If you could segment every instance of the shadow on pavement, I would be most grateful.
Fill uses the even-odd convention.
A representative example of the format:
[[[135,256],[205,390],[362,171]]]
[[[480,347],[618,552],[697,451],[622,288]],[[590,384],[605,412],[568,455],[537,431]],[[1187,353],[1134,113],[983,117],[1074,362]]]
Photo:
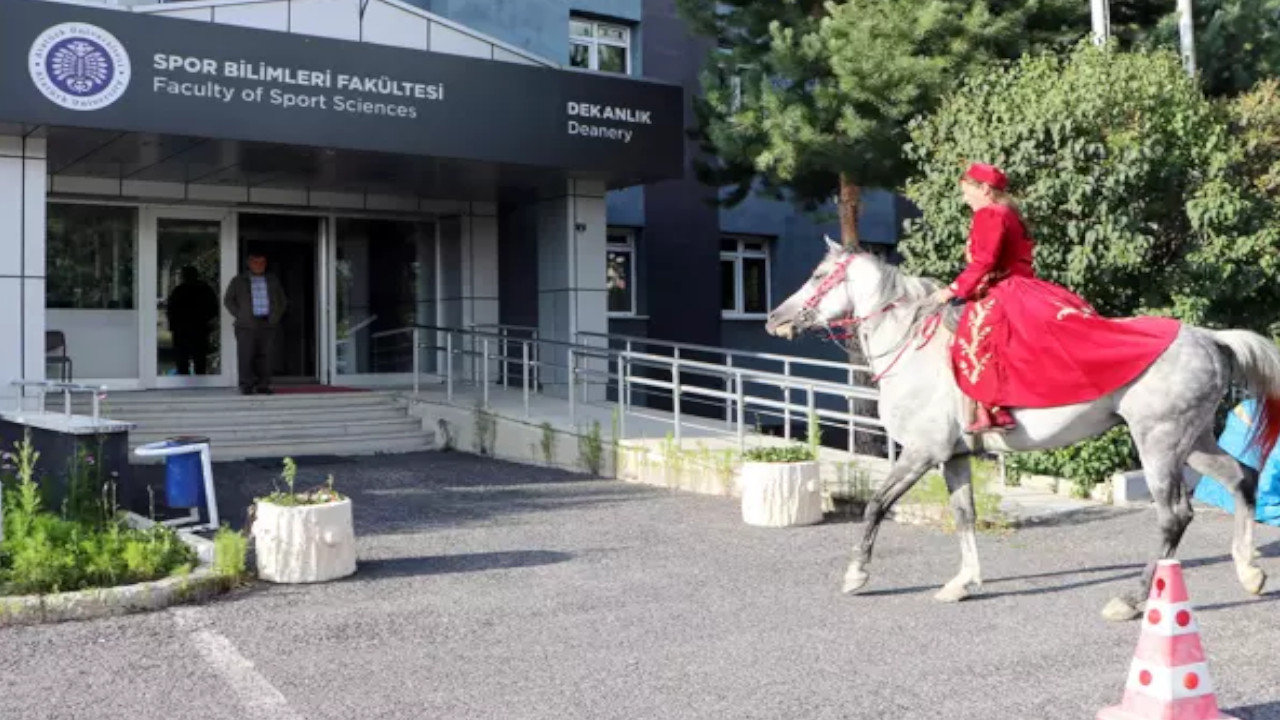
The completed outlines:
[[[524,514],[634,501],[653,497],[655,491],[555,469],[516,464],[460,452],[426,452],[418,453],[342,458],[299,460],[295,489],[302,490],[323,486],[331,473],[336,489],[352,498],[357,535],[385,535],[414,533],[438,527],[458,527],[476,523],[510,520]],[[283,487],[279,464],[267,459],[214,464],[214,478],[221,521],[240,531],[248,525],[248,509],[255,499]],[[158,501],[164,497],[164,467],[158,466],[136,466],[133,471],[155,490]]]
[[[1224,709],[1225,714],[1243,720],[1280,720],[1280,702],[1271,702],[1266,704],[1247,706],[1228,709]]]
[[[542,566],[560,563],[573,559],[572,554],[562,552],[533,550],[413,557],[360,560],[357,574],[350,579],[357,582],[363,579],[374,580],[391,577],[423,576]]]

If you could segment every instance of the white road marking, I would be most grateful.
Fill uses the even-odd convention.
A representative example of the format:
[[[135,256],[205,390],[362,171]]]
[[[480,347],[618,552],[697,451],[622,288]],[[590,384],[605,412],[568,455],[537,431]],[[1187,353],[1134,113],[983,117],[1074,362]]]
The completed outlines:
[[[256,670],[252,662],[245,658],[225,636],[206,627],[202,613],[196,608],[175,608],[171,611],[179,628],[190,631],[190,638],[199,653],[230,687],[237,696],[247,713],[246,718],[266,720],[304,720],[301,716],[290,707],[284,695]]]

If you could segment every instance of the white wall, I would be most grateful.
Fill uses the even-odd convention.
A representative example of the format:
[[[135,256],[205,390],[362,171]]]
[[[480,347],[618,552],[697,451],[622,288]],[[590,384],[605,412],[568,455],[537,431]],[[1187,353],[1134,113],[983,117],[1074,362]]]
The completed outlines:
[[[9,383],[17,379],[39,381],[44,379],[44,332],[46,185],[45,140],[0,134],[0,397],[13,397],[18,390]]]
[[[607,291],[605,285],[606,227],[606,202],[603,184],[571,180],[567,182],[566,195],[544,199],[537,204],[539,323],[540,338],[565,343],[580,340],[579,332],[607,333]],[[563,394],[567,388],[568,352],[562,347],[543,345],[542,360],[556,367],[543,371],[543,381],[556,384],[547,392]],[[605,363],[593,363],[590,368],[597,372],[605,371]],[[596,387],[595,397],[603,397],[603,389]]]
[[[47,309],[45,313],[45,324],[49,330],[61,330],[67,335],[67,352],[73,363],[74,380],[89,379],[136,379],[140,376],[139,359],[139,313],[135,310],[89,310]],[[58,366],[50,366],[49,375],[55,379],[59,370]]]

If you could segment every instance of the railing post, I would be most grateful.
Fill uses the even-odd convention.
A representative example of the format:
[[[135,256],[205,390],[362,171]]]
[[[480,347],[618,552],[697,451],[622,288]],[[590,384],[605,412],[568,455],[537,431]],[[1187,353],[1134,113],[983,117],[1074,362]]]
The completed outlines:
[[[741,371],[735,374],[736,399],[737,409],[737,431],[739,451],[745,451],[745,400],[743,382]]]
[[[473,388],[478,382],[479,374],[477,366],[476,339],[476,335],[467,335],[471,369],[470,378]]]
[[[446,333],[445,365],[447,402],[451,404],[453,403],[454,386],[453,381],[453,332],[447,329]]]
[[[64,402],[64,413],[68,418],[72,413],[72,402],[71,393],[68,388],[64,387],[62,391]]]
[[[853,394],[846,394],[848,420],[847,423],[847,437],[848,453],[852,455],[856,454],[856,430],[855,425],[856,403]],[[851,366],[848,372],[847,388],[848,386],[851,392],[855,381],[854,371]]]
[[[525,416],[527,419],[530,415],[530,369],[529,365],[530,359],[529,342],[522,342],[522,369],[523,399]]]
[[[94,390],[92,393],[92,408],[93,418],[95,422],[99,419],[100,413],[100,399],[99,390]]]
[[[502,385],[504,389],[509,387],[508,382],[508,376],[509,366],[507,333],[506,329],[502,329],[500,336],[500,370],[502,381]]]
[[[489,367],[488,363],[489,357],[489,338],[482,338],[481,374],[483,406],[486,410],[489,409]]]
[[[807,404],[806,427],[808,429],[808,424],[816,415],[816,406],[814,390],[812,384],[807,387]],[[807,432],[806,430],[806,441],[808,441]]]
[[[731,424],[733,415],[732,401],[726,398],[725,417],[726,424]],[[731,374],[726,374],[725,378],[726,384],[725,391],[728,393],[733,392],[733,384],[734,376]],[[733,356],[726,354],[726,367],[732,372],[733,366]]]
[[[618,392],[619,410],[618,437],[614,440],[619,440],[625,436],[626,422],[626,417],[628,410],[630,360],[629,355],[624,354],[618,357],[619,371],[619,388]]]
[[[412,328],[412,341],[413,345],[412,349],[413,377],[413,394],[415,398],[419,395],[420,389],[420,379],[419,375],[420,369],[420,337],[418,327]]]
[[[789,360],[784,360],[784,378],[786,378],[783,387],[784,398],[783,402],[784,422],[784,438],[790,441],[792,437],[791,420],[791,388],[789,382],[791,376]]]
[[[570,408],[571,424],[575,429],[577,427],[576,416],[576,401],[575,397],[576,389],[576,354],[574,348],[570,347],[567,354],[568,376],[568,396]]]
[[[674,437],[678,448],[682,438],[681,423],[681,387],[680,372],[678,354],[679,349],[676,347],[676,357],[673,361],[671,374],[672,378],[673,404],[674,430]]]
[[[633,348],[631,340],[627,340],[625,344],[625,352],[628,359],[628,378],[630,371],[630,357]],[[627,392],[626,405],[629,407],[635,404],[631,395],[630,383],[628,381],[627,386]]]

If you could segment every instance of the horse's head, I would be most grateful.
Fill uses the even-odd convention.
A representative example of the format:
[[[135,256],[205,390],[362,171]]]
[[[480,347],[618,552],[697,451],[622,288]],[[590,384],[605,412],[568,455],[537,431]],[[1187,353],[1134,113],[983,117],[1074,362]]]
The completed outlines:
[[[800,334],[815,328],[828,326],[832,321],[853,314],[853,297],[845,288],[858,255],[826,237],[827,252],[806,282],[769,314],[765,328],[769,334],[791,340]]]

